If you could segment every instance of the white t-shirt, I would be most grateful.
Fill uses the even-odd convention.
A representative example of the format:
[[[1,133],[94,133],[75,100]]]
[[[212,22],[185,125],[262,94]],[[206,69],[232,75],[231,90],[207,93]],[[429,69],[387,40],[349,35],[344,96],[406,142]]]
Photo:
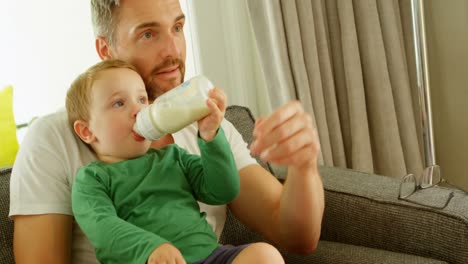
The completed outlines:
[[[76,136],[70,125],[65,110],[38,119],[30,127],[22,142],[12,171],[10,189],[10,216],[19,215],[57,214],[72,215],[71,200],[71,190],[76,172],[82,166],[96,159],[91,150]],[[229,121],[225,120],[221,123],[227,139],[231,146],[238,170],[257,162],[251,157],[243,138]],[[72,263],[97,263],[94,251],[78,225],[74,221],[73,226]],[[192,153],[200,154],[196,138],[198,129],[195,123],[173,135],[175,143]],[[207,212],[207,219],[219,238],[226,219],[226,206],[211,206],[200,203],[201,210]]]

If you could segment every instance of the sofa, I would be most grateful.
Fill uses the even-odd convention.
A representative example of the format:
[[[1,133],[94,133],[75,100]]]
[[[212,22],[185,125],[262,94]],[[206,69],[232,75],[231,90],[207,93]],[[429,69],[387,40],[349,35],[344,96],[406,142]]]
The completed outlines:
[[[419,202],[437,205],[441,204],[452,191],[455,196],[443,210],[411,203],[397,199],[400,180],[394,178],[340,168],[321,166],[320,173],[324,183],[326,203],[320,239],[317,250],[313,254],[306,256],[291,254],[281,250],[287,263],[445,263],[464,264],[468,263],[468,196],[461,191],[440,187],[435,187],[422,191],[415,195]],[[8,218],[9,202],[9,181],[12,168],[1,168],[0,176],[0,264],[14,263],[12,250],[13,222]],[[266,240],[238,221],[228,209],[226,225],[219,242],[233,245]],[[249,109],[241,106],[229,106],[225,117],[232,122],[249,144],[252,140],[252,133],[254,119]],[[284,169],[274,168],[268,164],[259,161],[260,165],[269,170],[281,181],[286,177]]]

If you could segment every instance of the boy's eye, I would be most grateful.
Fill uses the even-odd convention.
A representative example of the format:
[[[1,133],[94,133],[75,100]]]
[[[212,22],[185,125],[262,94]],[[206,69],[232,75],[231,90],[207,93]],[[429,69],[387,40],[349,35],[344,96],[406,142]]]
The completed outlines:
[[[123,106],[125,104],[121,101],[119,101],[115,102],[112,106],[114,108],[118,108]]]
[[[147,102],[147,98],[145,97],[141,97],[140,96],[139,101],[141,104],[146,104]]]

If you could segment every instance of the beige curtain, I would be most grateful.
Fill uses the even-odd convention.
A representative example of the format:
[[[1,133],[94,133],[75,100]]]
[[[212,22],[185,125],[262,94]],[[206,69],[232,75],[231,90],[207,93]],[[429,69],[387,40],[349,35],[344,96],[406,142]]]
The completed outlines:
[[[418,130],[419,124],[419,109],[414,80],[414,71],[410,4],[407,0],[246,0],[267,86],[269,90],[272,106],[276,107],[292,99],[299,99],[314,119],[319,135],[322,151],[322,164],[329,166],[346,167],[362,171],[397,177],[402,176],[409,172],[418,173],[422,170],[422,152]]]

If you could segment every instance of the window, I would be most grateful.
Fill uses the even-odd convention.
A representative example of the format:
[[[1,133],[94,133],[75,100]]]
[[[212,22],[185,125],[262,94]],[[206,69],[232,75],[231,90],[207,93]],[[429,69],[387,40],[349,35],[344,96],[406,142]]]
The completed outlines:
[[[78,74],[100,60],[96,53],[94,43],[94,37],[92,29],[89,2],[85,1],[72,1],[50,0],[47,5],[40,1],[4,1],[0,10],[0,58],[2,58],[0,68],[0,87],[12,84],[14,91],[14,109],[15,119],[18,124],[29,122],[33,117],[47,114],[64,107],[66,92],[69,86]],[[196,65],[193,54],[193,46],[191,27],[190,1],[181,0],[182,8],[188,17],[186,24],[187,54],[186,77],[190,78],[196,74]]]

